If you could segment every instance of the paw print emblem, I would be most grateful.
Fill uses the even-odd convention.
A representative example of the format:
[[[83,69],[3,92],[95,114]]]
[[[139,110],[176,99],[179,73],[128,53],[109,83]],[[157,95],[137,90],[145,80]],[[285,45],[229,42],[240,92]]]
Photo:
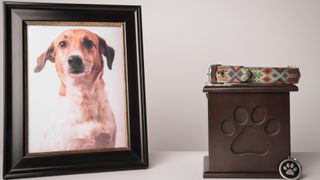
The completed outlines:
[[[231,149],[232,153],[238,155],[255,154],[259,155],[263,155],[268,152],[270,139],[277,135],[280,131],[280,122],[276,119],[268,117],[266,108],[262,106],[258,105],[253,108],[253,109],[248,111],[248,109],[242,106],[237,106],[233,111],[233,120],[226,120],[222,121],[221,126],[221,131],[226,135],[232,137]]]
[[[285,179],[290,180],[298,180],[301,175],[302,171],[302,167],[300,162],[293,158],[288,158],[280,163],[279,168],[280,175]]]
[[[285,164],[287,165],[283,166],[283,170],[284,170],[286,175],[288,175],[292,176],[296,173],[294,172],[297,172],[298,168],[294,166],[296,165],[293,163],[289,164],[291,163],[287,163]]]

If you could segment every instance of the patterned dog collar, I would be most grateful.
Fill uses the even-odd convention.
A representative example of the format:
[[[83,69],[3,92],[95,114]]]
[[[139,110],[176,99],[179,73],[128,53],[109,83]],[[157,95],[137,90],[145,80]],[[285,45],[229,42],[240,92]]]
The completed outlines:
[[[216,65],[211,65],[209,71],[209,82],[213,84],[220,83],[249,83],[272,84],[297,84],[300,78],[300,73],[299,68],[293,67],[288,67],[284,68],[280,67],[252,67],[238,66]]]

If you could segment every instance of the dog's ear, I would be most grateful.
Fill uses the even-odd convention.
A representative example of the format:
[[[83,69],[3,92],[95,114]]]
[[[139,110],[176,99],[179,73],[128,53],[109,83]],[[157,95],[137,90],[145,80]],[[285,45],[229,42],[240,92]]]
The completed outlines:
[[[115,50],[111,47],[106,44],[105,40],[98,36],[99,40],[99,44],[100,52],[101,53],[106,57],[107,61],[107,65],[110,70],[112,69],[113,59],[114,61]]]
[[[54,51],[53,42],[48,49],[40,55],[37,59],[37,65],[34,70],[35,73],[37,73],[41,71],[44,67],[47,60],[50,60],[51,62],[55,62],[55,59],[53,53]]]

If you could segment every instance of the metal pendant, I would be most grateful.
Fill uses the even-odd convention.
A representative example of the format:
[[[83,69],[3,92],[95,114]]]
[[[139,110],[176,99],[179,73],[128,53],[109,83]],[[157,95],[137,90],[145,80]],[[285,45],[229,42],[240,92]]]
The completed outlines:
[[[290,180],[297,180],[301,177],[302,171],[302,165],[297,159],[290,157],[289,158],[282,161],[279,166],[279,172],[281,176],[285,179]]]

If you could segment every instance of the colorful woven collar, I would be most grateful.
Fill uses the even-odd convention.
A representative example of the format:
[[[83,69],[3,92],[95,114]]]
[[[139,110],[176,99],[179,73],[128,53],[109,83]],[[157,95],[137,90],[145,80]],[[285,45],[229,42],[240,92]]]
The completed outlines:
[[[211,65],[209,72],[210,81],[212,84],[221,83],[249,83],[272,84],[297,84],[300,78],[300,73],[299,68],[293,67],[251,67],[239,66],[217,65]]]

